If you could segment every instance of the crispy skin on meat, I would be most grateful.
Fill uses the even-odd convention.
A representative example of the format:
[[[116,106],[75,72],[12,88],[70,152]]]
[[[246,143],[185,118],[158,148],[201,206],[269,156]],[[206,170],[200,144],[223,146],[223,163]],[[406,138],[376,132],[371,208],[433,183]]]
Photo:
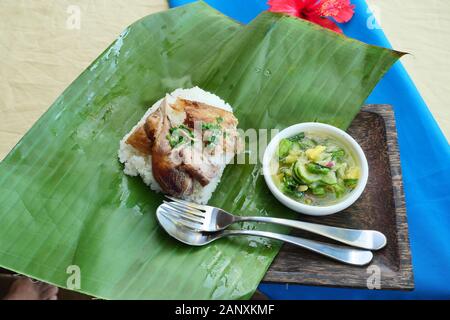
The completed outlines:
[[[190,175],[193,179],[198,181],[203,187],[207,185],[217,174],[219,169],[218,165],[211,162],[207,154],[202,154],[201,150],[199,151],[196,149],[197,145],[192,147],[184,147],[178,149],[178,155],[181,162],[179,168]]]
[[[182,104],[186,113],[186,117],[185,124],[189,127],[194,128],[195,121],[200,121],[204,123],[215,123],[218,117],[223,119],[221,126],[225,128],[229,128],[236,127],[238,122],[237,120],[231,112],[218,108],[213,107],[203,103],[195,102],[182,99],[178,99],[180,104]]]
[[[152,169],[154,177],[161,187],[165,192],[175,196],[190,195],[193,191],[193,180],[191,176],[180,168],[181,163],[180,158],[174,157],[172,155],[174,151],[170,145],[168,139],[166,138],[172,125],[168,115],[168,108],[170,108],[165,98],[160,108],[162,118],[161,125],[153,142],[152,153]]]
[[[178,197],[192,194],[195,180],[205,187],[216,176],[220,167],[209,159],[210,154],[202,154],[202,148],[195,147],[189,143],[172,148],[167,138],[171,128],[184,124],[189,128],[194,131],[195,122],[210,123],[218,123],[216,119],[221,118],[220,126],[224,130],[230,129],[235,130],[238,122],[234,115],[230,112],[201,103],[181,99],[177,99],[175,103],[170,106],[165,98],[159,109],[147,118],[144,125],[135,130],[126,142],[145,155],[151,155],[153,176],[165,193]],[[218,149],[223,151],[223,147],[219,144]],[[202,161],[194,161],[195,156]],[[220,144],[224,143],[221,137]]]
[[[150,140],[151,144],[152,144],[156,137],[157,137],[158,133],[162,126],[162,113],[161,109],[159,109],[156,111],[148,117],[144,124],[144,129],[147,135],[147,138]]]
[[[126,142],[128,144],[132,146],[140,152],[145,155],[151,155],[153,142],[161,125],[161,110],[159,109],[148,117],[143,125],[135,130],[129,137]]]
[[[202,186],[207,186],[205,185],[209,184],[211,178],[206,176],[201,170],[201,169],[191,164],[184,164],[184,163],[180,165],[180,169],[181,169],[188,174],[193,178],[199,182]]]
[[[147,134],[144,128],[144,126],[140,126],[142,127],[137,128],[129,137],[126,142],[128,144],[132,146],[139,151],[145,155],[150,155],[151,153],[151,140],[149,139]]]

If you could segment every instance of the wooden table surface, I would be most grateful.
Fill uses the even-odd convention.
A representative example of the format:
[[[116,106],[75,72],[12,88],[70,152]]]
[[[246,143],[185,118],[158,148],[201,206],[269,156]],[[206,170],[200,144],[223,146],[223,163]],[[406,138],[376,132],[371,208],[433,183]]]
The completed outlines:
[[[48,0],[44,1],[26,0],[0,0],[0,160],[4,158],[12,148],[71,82],[98,56],[107,48],[126,27],[143,16],[167,9],[167,0]],[[80,23],[77,23],[77,15]]]

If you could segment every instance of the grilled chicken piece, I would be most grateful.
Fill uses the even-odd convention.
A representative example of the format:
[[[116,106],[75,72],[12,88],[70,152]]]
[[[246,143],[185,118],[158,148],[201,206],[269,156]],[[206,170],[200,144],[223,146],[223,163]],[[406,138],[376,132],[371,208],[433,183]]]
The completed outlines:
[[[219,173],[220,165],[217,161],[220,157],[235,152],[234,144],[237,140],[237,120],[232,113],[209,105],[182,99],[177,99],[175,103],[170,105],[165,98],[159,109],[147,118],[144,124],[133,132],[126,142],[145,155],[152,155],[152,174],[165,193],[180,197],[192,194],[195,180],[204,187]],[[186,140],[178,145],[172,145],[168,138],[172,135],[173,128],[184,128],[178,132],[186,136]],[[219,128],[219,134],[210,130],[202,130],[202,125],[196,124],[213,124],[215,129]],[[223,137],[223,131],[228,133],[226,141]],[[215,134],[214,140],[211,144],[211,136]]]

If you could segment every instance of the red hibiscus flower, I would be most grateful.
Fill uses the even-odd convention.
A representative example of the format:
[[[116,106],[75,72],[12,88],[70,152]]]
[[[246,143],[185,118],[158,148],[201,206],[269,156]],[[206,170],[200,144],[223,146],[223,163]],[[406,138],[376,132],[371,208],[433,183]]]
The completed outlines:
[[[334,21],[341,23],[348,22],[353,16],[355,6],[349,2],[351,0],[269,0],[268,3],[270,12],[281,12],[307,20],[339,33],[343,32]]]

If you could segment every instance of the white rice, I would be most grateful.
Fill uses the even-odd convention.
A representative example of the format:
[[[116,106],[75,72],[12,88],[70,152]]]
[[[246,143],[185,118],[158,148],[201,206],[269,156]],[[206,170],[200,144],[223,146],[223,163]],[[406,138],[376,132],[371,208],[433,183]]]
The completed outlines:
[[[160,186],[153,176],[152,169],[152,163],[151,156],[145,156],[126,142],[130,135],[138,128],[143,125],[148,117],[159,108],[159,107],[164,98],[154,104],[145,114],[142,118],[120,142],[120,146],[118,154],[120,162],[124,164],[124,173],[130,176],[140,176],[146,185],[156,192],[162,191]],[[203,90],[198,87],[188,89],[177,89],[166,96],[169,104],[174,103],[177,98],[203,103],[231,112],[233,111],[231,106],[219,97],[209,92]],[[196,180],[194,183],[194,193],[184,198],[186,200],[204,204],[208,202],[220,181],[221,177],[226,166],[233,158],[233,156],[228,156],[225,161],[220,167],[218,176],[203,188]]]

